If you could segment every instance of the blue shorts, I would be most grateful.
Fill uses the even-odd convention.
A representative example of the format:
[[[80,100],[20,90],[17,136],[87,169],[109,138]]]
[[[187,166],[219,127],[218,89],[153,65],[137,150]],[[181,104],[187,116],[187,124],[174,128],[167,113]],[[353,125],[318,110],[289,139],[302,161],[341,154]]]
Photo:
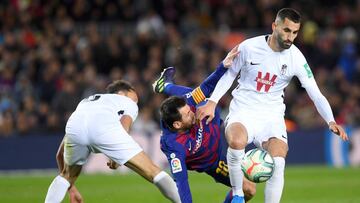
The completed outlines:
[[[220,156],[220,158],[214,166],[214,167],[207,171],[204,172],[207,173],[207,174],[214,178],[215,181],[231,187],[227,163],[226,156],[223,152]]]

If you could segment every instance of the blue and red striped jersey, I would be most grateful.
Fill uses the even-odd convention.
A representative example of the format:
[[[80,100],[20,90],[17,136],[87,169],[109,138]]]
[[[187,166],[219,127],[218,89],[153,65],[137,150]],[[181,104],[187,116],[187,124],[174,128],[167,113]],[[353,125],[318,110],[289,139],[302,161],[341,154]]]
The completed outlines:
[[[185,203],[192,202],[191,192],[189,187],[187,170],[194,170],[200,172],[205,172],[217,166],[221,153],[221,133],[220,128],[222,121],[220,117],[220,111],[216,109],[214,118],[207,126],[205,118],[202,122],[202,128],[199,124],[195,124],[191,129],[184,133],[180,133],[174,132],[167,128],[161,123],[162,132],[161,143],[161,149],[165,154],[167,156],[172,174],[176,182],[182,202]],[[210,75],[201,85],[193,90],[191,88],[170,84],[165,87],[165,94],[172,95],[183,96],[186,98],[186,102],[190,107],[195,114],[197,106],[204,104],[206,97],[209,97],[215,87],[217,82],[226,71],[222,63],[218,67],[215,72]]]

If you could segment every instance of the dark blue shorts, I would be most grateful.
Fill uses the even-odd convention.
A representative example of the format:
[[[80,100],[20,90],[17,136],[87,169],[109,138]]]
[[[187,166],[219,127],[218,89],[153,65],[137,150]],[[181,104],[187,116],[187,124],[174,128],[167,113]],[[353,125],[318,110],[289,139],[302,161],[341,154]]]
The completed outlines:
[[[225,154],[222,154],[216,165],[212,168],[210,170],[206,171],[206,173],[214,178],[216,182],[218,182],[228,186],[231,187],[229,175],[227,163]]]

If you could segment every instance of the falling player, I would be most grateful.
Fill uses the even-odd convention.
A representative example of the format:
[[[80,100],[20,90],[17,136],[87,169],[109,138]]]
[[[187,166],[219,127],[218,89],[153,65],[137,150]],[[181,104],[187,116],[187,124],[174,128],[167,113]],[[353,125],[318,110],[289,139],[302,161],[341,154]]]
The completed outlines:
[[[172,173],[178,188],[182,203],[188,203],[192,202],[192,197],[188,181],[188,175],[187,170],[193,170],[206,173],[211,176],[217,181],[230,187],[226,158],[226,148],[222,143],[222,133],[220,129],[221,122],[219,110],[216,113],[215,119],[208,124],[195,122],[195,112],[197,107],[204,99],[210,95],[219,79],[227,70],[227,68],[231,66],[233,59],[238,53],[235,47],[227,56],[214,72],[198,87],[194,90],[190,88],[172,84],[172,79],[176,70],[172,67],[164,70],[160,77],[154,84],[154,91],[176,96],[171,96],[162,103],[160,109],[162,134],[161,141],[161,149],[167,156]],[[255,184],[249,181],[244,181],[244,188],[247,200],[254,195],[256,190]],[[229,203],[233,197],[230,191],[224,202]]]

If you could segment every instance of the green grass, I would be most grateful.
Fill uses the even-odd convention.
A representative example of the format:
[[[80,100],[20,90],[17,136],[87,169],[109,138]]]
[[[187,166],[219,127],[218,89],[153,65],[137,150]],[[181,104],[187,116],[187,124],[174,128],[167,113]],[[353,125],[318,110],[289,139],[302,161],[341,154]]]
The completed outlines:
[[[360,168],[346,168],[342,169],[330,168],[322,166],[303,167],[297,166],[286,167],[285,178],[285,187],[283,193],[282,202],[289,203],[356,203],[360,202]],[[161,203],[169,202],[161,196],[159,191],[154,186],[135,174],[127,175],[81,175],[78,180],[77,185],[83,196],[86,203],[111,203],[115,202],[134,203]],[[55,174],[31,175],[3,175],[0,175],[0,202],[5,203],[28,203],[43,202],[47,189]],[[191,187],[193,195],[193,202],[198,203],[214,203],[221,202],[229,189],[225,186],[214,182],[210,177],[204,174],[190,173],[189,175]],[[251,202],[256,203],[263,203],[263,189],[265,184],[258,184],[257,189],[257,194]],[[66,197],[65,203],[69,202]]]

